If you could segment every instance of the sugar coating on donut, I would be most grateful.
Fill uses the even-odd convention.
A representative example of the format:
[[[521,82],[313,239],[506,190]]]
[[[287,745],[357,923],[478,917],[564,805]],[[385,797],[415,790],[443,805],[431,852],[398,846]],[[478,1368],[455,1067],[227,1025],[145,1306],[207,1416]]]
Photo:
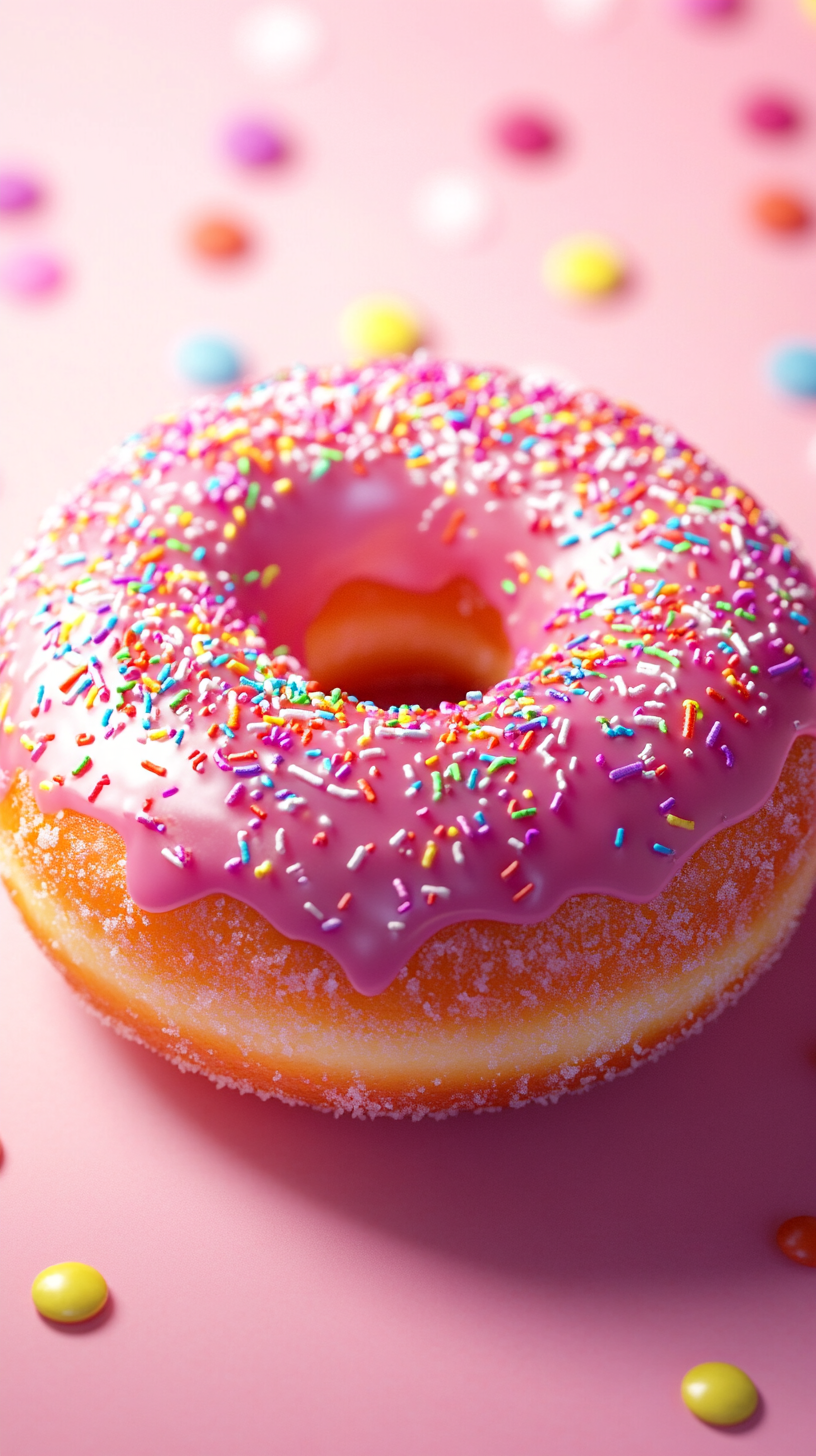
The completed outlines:
[[[48,512],[38,537],[17,556],[0,602],[0,768],[27,771],[40,809],[73,808],[113,826],[125,839],[129,892],[144,910],[165,910],[223,892],[255,908],[284,936],[326,946],[361,992],[382,992],[418,948],[445,926],[476,918],[532,926],[575,895],[594,891],[641,903],[656,896],[700,843],[768,800],[795,736],[816,731],[809,613],[814,581],[777,519],[676,432],[590,390],[417,355],[355,368],[293,369],[226,396],[205,398],[128,440],[74,497]],[[427,595],[461,577],[501,614],[515,665],[510,677],[441,705],[358,702],[341,683],[315,682],[302,664],[309,627],[332,594],[357,579]]]

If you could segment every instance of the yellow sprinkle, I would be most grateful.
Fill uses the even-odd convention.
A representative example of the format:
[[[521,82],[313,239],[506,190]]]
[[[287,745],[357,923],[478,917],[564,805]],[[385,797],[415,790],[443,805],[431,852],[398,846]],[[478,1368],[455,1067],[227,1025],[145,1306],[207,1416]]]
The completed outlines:
[[[355,359],[366,360],[413,352],[422,341],[423,329],[418,315],[408,303],[396,296],[383,294],[364,296],[353,301],[345,309],[340,320],[340,334],[347,348]]]
[[[242,505],[235,505],[232,512],[234,520],[239,524],[243,524],[246,520],[246,511]]]
[[[536,575],[541,579],[547,581],[553,581],[553,573],[549,567],[540,564],[536,569]]]
[[[224,526],[223,533],[224,537],[229,540],[233,539],[237,533],[237,528],[234,522],[229,522]]]
[[[287,477],[281,477],[273,483],[273,490],[278,494],[285,494],[293,489],[293,483],[291,479]]]
[[[170,735],[170,730],[166,728],[149,730],[147,737],[152,740],[161,740],[166,738]]]
[[[451,496],[456,495],[458,487],[455,481],[446,481],[442,488],[444,494]]]
[[[267,588],[277,577],[280,573],[280,566],[276,564],[270,564],[264,568],[261,577],[261,584],[263,588]]]
[[[5,719],[12,693],[12,688],[9,686],[4,689],[0,698],[0,723]]]
[[[10,720],[6,720],[4,724],[4,732],[9,735],[15,731],[15,724]]]
[[[425,759],[426,766],[431,766],[439,762],[438,755],[433,755],[430,757]]]
[[[90,709],[99,693],[100,689],[99,684],[94,684],[89,690],[86,696],[85,701],[86,709]]]
[[[47,781],[42,781],[39,785],[39,789],[44,792],[51,791],[52,786],[51,782]]]
[[[25,733],[21,734],[20,743],[29,752],[33,751],[35,744]]]
[[[666,822],[675,827],[680,827],[689,830],[695,829],[695,822],[681,818],[670,813],[666,817]]]
[[[755,1412],[758,1402],[758,1392],[748,1375],[736,1366],[722,1362],[705,1362],[687,1371],[681,1383],[681,1394],[684,1402],[693,1413],[710,1424],[721,1426],[736,1425],[748,1419]]]
[[[544,280],[551,291],[560,296],[573,299],[593,299],[609,294],[622,284],[625,274],[625,265],[617,248],[605,237],[589,234],[579,234],[564,238],[550,248],[545,257],[543,266]]]
[[[47,1318],[62,1323],[77,1323],[93,1317],[104,1307],[108,1297],[108,1287],[103,1277],[93,1266],[76,1262],[65,1262],[44,1268],[35,1278],[31,1291],[33,1301],[38,1311]]]
[[[270,860],[266,860],[262,863],[254,868],[254,874],[256,878],[260,879],[272,873],[273,869],[273,865]]]
[[[459,832],[456,826],[449,826],[447,830],[447,835],[452,838],[457,836]]]
[[[421,863],[421,868],[426,869],[431,867],[437,854],[437,844],[433,841],[428,841],[422,856]]]

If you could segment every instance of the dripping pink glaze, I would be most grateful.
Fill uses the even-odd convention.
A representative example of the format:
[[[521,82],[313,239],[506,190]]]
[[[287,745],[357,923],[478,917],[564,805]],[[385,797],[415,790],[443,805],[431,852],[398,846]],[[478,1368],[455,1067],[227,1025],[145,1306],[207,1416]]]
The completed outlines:
[[[383,991],[415,950],[440,927],[476,917],[523,924],[541,921],[573,894],[599,892],[638,902],[653,898],[708,836],[757,810],[771,794],[795,736],[815,732],[812,644],[807,620],[814,581],[774,518],[755,513],[750,524],[723,472],[673,432],[595,394],[494,370],[474,375],[463,366],[417,356],[354,369],[294,370],[222,399],[208,398],[129,441],[75,498],[49,512],[40,535],[17,559],[2,599],[3,771],[27,770],[41,810],[76,809],[114,827],[126,841],[128,891],[143,909],[162,912],[219,891],[256,907],[282,934],[329,949],[361,993]],[[154,700],[150,730],[185,728],[183,741],[142,741],[143,702],[134,719],[114,710],[107,740],[101,718],[121,677],[112,646],[145,614],[172,639],[177,667],[194,636],[193,601],[200,596],[211,631],[230,623],[242,647],[217,645],[252,666],[259,688],[279,642],[302,659],[305,629],[337,586],[362,577],[426,592],[464,575],[501,611],[519,674],[485,699],[395,733],[387,712],[362,714],[345,702],[345,729],[326,718],[308,746],[326,754],[366,750],[341,781],[278,724],[251,735],[246,725],[263,722],[246,702],[235,738],[206,736],[210,725],[227,721],[227,702],[208,718],[199,716],[197,675]],[[651,643],[678,661],[619,645],[640,635],[620,604],[613,625],[602,616],[628,595],[633,577],[615,584],[627,563],[653,566],[638,578],[681,586],[676,598],[697,613],[697,641],[672,640],[665,593]],[[585,633],[616,636],[596,676],[554,685],[560,701],[527,664]],[[504,735],[493,749],[460,726],[455,743],[441,741],[453,722],[474,721],[524,681],[537,716],[550,715],[521,752],[522,720],[493,716],[485,727]],[[266,818],[250,826],[252,778],[231,807],[223,802],[238,781],[223,754],[254,749],[275,783],[262,794]],[[105,684],[90,707],[59,687],[93,652]],[[716,646],[732,628],[741,639],[736,674],[755,684],[747,698],[724,680],[727,654]],[[72,649],[56,661],[43,628],[73,619],[81,602],[88,615],[70,634]],[[143,576],[137,558],[159,542],[165,551],[148,591],[134,595],[123,578]],[[422,869],[420,858],[435,825],[458,826],[458,837],[438,840],[434,864]],[[662,531],[709,540],[709,554],[677,553]],[[444,796],[434,803],[429,756],[443,772],[459,757],[461,780],[443,777]],[[654,753],[646,772],[614,782],[609,771],[634,763],[650,742]],[[659,699],[666,731],[639,723],[634,710]],[[684,700],[695,700],[704,711],[691,739],[683,736]],[[515,758],[516,782],[507,786],[508,764],[488,775],[484,752]],[[214,606],[217,570],[231,572],[236,589]],[[598,719],[616,714],[634,736],[608,736]],[[242,578],[274,563],[281,571],[268,586]],[[119,619],[102,642],[87,642],[89,620],[102,632],[111,614]],[[377,799],[338,796],[363,777]],[[251,863],[224,868],[239,856],[240,830],[245,828]],[[138,821],[146,796],[163,834]],[[570,719],[565,743],[549,737],[557,717]],[[672,812],[695,828],[672,825],[658,807],[673,798]],[[235,464],[247,444],[257,451],[246,475]],[[166,525],[172,505],[190,512],[185,524]],[[715,583],[727,612],[700,598]],[[723,502],[715,511],[689,503],[691,494]],[[274,795],[285,789],[300,800],[286,812]],[[788,643],[799,662],[777,676]],[[170,541],[207,549],[201,563]],[[536,814],[512,820],[509,799]],[[389,843],[400,829],[415,831],[413,842]],[[445,529],[456,510],[466,512],[456,533]],[[178,691],[192,684],[192,697],[170,709]],[[71,775],[86,753],[93,763],[81,777]],[[359,846],[370,845],[355,870],[347,867]],[[488,785],[466,788],[473,766]],[[212,668],[237,690],[238,673]],[[601,685],[596,702],[573,691]],[[723,725],[712,748],[705,742],[716,720]],[[91,803],[88,796],[103,774],[110,779]],[[566,602],[569,621],[547,625]],[[243,504],[232,540],[223,532]],[[163,778],[141,766],[146,759],[167,771]],[[404,766],[423,787],[411,794]],[[671,504],[686,491],[683,519]],[[176,865],[161,854],[182,845]],[[189,755],[207,754],[195,772]],[[576,572],[587,586],[576,598]]]

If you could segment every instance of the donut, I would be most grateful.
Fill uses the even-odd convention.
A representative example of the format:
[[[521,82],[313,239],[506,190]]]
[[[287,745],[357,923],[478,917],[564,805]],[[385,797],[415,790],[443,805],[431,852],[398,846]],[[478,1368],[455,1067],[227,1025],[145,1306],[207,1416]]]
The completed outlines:
[[[811,620],[814,578],[776,517],[685,438],[625,404],[533,374],[470,366],[421,353],[357,366],[297,367],[163,417],[111,455],[86,486],[51,510],[14,562],[0,601],[0,872],[33,935],[90,1008],[121,1033],[222,1085],[363,1117],[434,1115],[552,1100],[635,1067],[701,1028],[782,951],[816,880],[816,723]]]

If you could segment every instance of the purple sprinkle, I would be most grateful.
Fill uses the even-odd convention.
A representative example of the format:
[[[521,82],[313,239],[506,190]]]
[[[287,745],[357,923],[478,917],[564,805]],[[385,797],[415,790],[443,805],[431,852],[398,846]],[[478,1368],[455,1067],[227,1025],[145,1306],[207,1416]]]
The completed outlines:
[[[637,761],[613,770],[608,774],[611,781],[616,782],[624,780],[634,776],[639,775],[643,772],[643,765],[642,761],[638,760]]]
[[[162,792],[162,797],[167,798],[174,796],[175,794],[179,792],[178,788],[175,786],[171,786]]]
[[[809,688],[813,688],[815,679],[812,671],[808,666],[803,666],[800,673],[800,676],[805,686]]]
[[[285,159],[287,151],[286,143],[280,131],[263,118],[247,116],[235,119],[228,124],[223,134],[222,145],[226,154],[231,161],[247,167],[262,167],[278,163]]]
[[[0,213],[9,213],[27,210],[37,205],[42,200],[42,187],[34,177],[23,172],[3,171],[0,175]]]
[[[240,869],[243,862],[239,855],[225,862],[224,867],[226,871],[234,872]]]
[[[557,791],[549,807],[552,812],[558,812],[564,797],[562,791]]]
[[[657,811],[663,815],[668,815],[674,807],[676,803],[675,797],[671,797],[660,803]]]
[[[547,689],[547,695],[552,699],[562,702],[569,703],[571,700],[569,696],[558,691],[558,690],[550,688],[551,689]]]
[[[771,666],[768,670],[768,675],[774,677],[783,675],[796,669],[801,663],[801,657],[794,655],[784,661]]]
[[[406,913],[411,910],[412,904],[410,900],[406,900],[398,904],[397,911],[400,914]]]
[[[627,659],[624,655],[616,654],[605,658],[605,665],[610,665],[627,664]]]
[[[711,748],[715,747],[718,738],[721,731],[722,725],[718,719],[714,723],[706,738],[706,745]]]
[[[224,757],[220,749],[215,749],[213,756],[213,760],[221,771],[227,772],[231,772],[231,766]]]
[[[723,744],[721,747],[721,751],[725,757],[726,767],[730,769],[734,763],[734,757],[730,749],[727,745]]]
[[[235,775],[240,778],[249,778],[258,776],[264,771],[262,765],[256,762],[256,763],[233,765],[232,770]]]
[[[601,752],[595,756],[595,761],[598,766],[604,766],[606,761],[604,756]]]
[[[525,834],[525,846],[530,847],[533,843],[535,839],[539,837],[540,833],[538,829],[533,827],[527,830]]]
[[[242,796],[244,792],[244,784],[238,781],[230,790],[226,796],[224,801],[226,805],[231,805],[237,802]]]
[[[341,928],[342,924],[341,918],[334,917],[321,922],[321,930],[324,932],[330,932]]]

